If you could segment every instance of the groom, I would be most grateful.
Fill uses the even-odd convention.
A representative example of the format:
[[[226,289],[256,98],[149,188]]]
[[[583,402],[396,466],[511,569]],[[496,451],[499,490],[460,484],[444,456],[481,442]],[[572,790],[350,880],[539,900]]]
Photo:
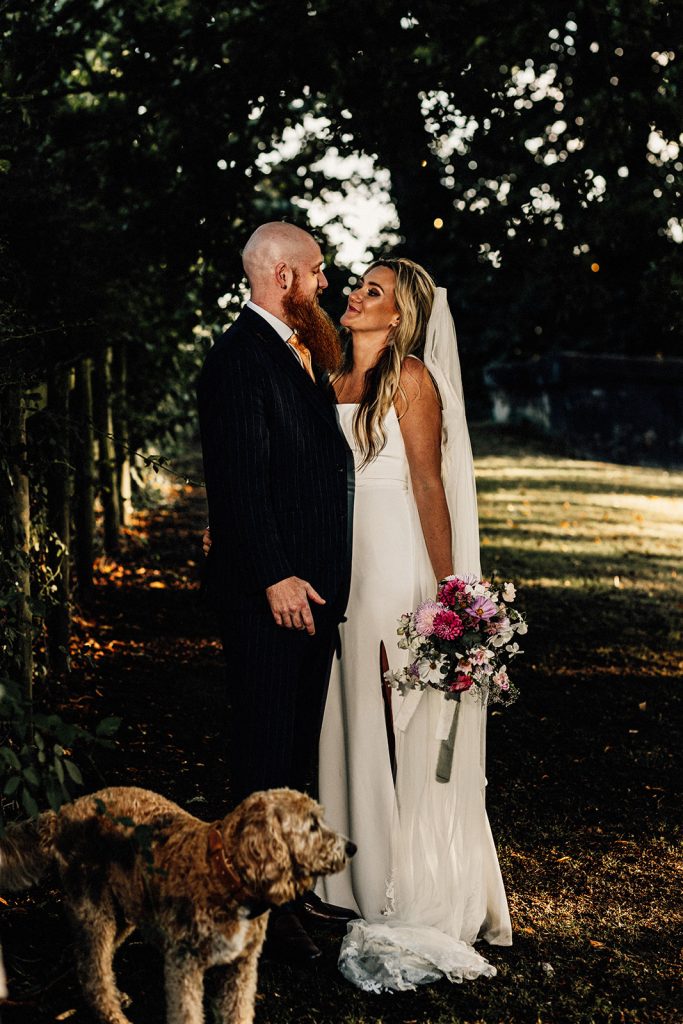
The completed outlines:
[[[337,424],[335,412],[321,375],[340,363],[339,339],[334,325],[318,305],[318,296],[327,286],[320,247],[308,233],[287,223],[267,223],[255,230],[243,250],[243,262],[252,295],[236,321],[208,353],[198,384],[199,412],[212,541],[206,565],[206,589],[217,612],[227,664],[231,710],[228,749],[232,793],[235,803],[254,790],[285,786],[302,790],[311,789],[331,661],[349,589],[354,472],[352,455]],[[321,955],[291,911],[272,917],[268,942],[278,956],[300,964]],[[319,903],[311,894],[297,910],[325,920],[345,920],[354,915]]]

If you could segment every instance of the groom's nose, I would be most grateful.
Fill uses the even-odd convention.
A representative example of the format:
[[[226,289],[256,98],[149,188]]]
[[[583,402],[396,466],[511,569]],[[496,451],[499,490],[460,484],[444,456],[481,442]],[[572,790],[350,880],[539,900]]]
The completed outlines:
[[[318,288],[319,292],[325,290],[328,286],[328,282],[326,276],[322,270],[317,274],[318,280]]]

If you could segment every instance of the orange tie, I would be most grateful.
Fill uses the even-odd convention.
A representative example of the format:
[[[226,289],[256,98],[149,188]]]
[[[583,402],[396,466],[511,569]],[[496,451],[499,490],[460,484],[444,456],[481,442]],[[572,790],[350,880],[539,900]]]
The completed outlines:
[[[303,367],[315,383],[315,378],[312,367],[312,360],[310,350],[300,341],[295,331],[288,340],[288,344],[293,348],[300,358]]]

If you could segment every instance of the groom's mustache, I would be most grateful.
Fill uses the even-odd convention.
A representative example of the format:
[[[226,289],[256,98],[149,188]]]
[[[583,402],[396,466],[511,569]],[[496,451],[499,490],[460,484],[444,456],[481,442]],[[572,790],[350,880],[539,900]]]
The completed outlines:
[[[298,275],[295,274],[293,286],[283,301],[283,309],[289,326],[296,331],[301,341],[309,348],[314,362],[322,369],[332,371],[339,368],[342,358],[342,347],[337,329],[328,314],[320,307],[317,296],[309,300],[301,294]]]

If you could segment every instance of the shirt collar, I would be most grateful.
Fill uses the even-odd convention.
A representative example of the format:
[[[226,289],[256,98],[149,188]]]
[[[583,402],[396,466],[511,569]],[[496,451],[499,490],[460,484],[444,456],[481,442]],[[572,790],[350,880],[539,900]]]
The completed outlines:
[[[263,318],[278,334],[284,341],[288,341],[293,332],[291,327],[275,316],[250,300],[248,300],[246,306],[251,309]]]

